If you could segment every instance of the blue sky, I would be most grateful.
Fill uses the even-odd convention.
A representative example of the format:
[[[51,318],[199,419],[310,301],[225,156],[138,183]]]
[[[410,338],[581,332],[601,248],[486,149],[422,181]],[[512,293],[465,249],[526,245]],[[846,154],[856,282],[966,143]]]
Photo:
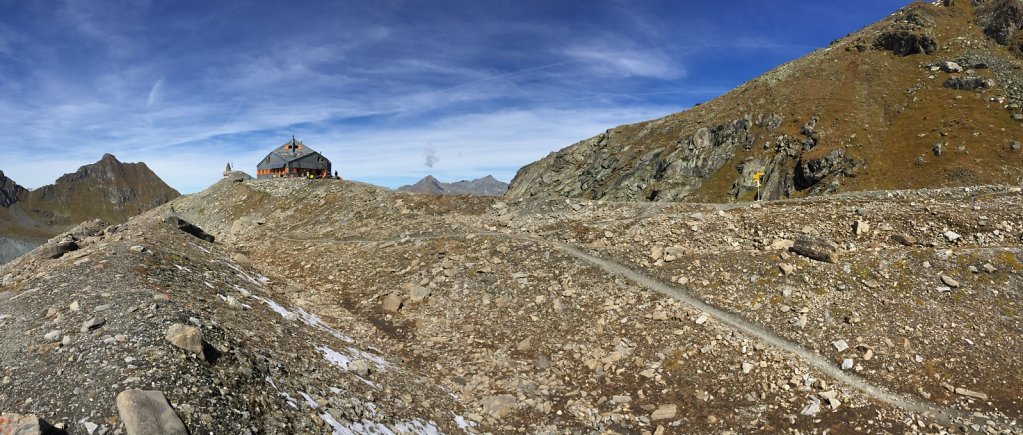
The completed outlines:
[[[884,17],[907,4],[908,0],[869,0],[849,2],[735,0],[726,2],[615,0],[420,1],[404,0],[271,2],[267,1],[46,1],[0,0],[0,133],[7,148],[0,156],[0,169],[25,187],[36,188],[109,152],[123,161],[144,161],[167,182],[184,193],[200,190],[216,181],[228,160],[251,174],[264,154],[294,136],[329,157],[344,177],[392,187],[432,174],[445,182],[491,175],[509,182],[517,169],[554,151],[618,125],[656,118],[710,99],[786,61],[792,60]]]

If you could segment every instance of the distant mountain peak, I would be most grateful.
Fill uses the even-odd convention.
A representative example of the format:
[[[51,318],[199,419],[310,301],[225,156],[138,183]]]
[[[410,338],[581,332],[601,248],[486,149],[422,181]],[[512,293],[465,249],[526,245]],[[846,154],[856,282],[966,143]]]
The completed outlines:
[[[452,183],[445,183],[441,182],[431,175],[427,175],[416,183],[412,185],[401,186],[396,190],[405,192],[438,195],[456,195],[461,194],[487,196],[499,196],[504,194],[507,190],[508,184],[500,181],[490,175],[469,181],[465,180]]]

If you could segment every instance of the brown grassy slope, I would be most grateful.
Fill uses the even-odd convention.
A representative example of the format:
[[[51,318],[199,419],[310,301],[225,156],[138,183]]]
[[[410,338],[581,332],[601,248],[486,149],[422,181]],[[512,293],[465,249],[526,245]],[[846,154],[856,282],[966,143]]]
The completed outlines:
[[[1006,48],[988,39],[975,23],[971,4],[960,1],[949,7],[914,2],[892,16],[795,61],[783,65],[706,104],[656,120],[614,128],[597,138],[581,142],[522,169],[513,181],[509,194],[519,196],[546,194],[620,200],[680,200],[728,201],[752,199],[751,170],[736,170],[744,164],[765,168],[769,197],[796,197],[836,191],[947,186],[1019,182],[1023,161],[1019,152],[1009,151],[1009,140],[1023,140],[1023,126],[1011,117],[1018,107],[1009,104],[1020,96],[1008,91],[1002,77],[1019,77],[1020,61]],[[742,118],[755,121],[749,131],[752,143],[748,150],[739,144],[724,143],[726,156],[695,177],[673,174],[667,154],[676,153],[684,163],[709,158],[706,150],[687,153],[683,150],[699,130],[729,123]],[[902,30],[933,37],[940,47],[936,52],[903,56],[874,45],[882,35]],[[809,187],[798,182],[799,165],[841,152],[843,165]],[[962,76],[995,77],[995,88],[973,91],[946,89],[942,85],[947,78]],[[779,136],[788,141],[804,141],[803,126],[816,119],[817,144],[809,150],[779,150]],[[987,68],[955,74],[930,69],[945,60],[987,63]],[[773,113],[785,117],[777,129],[756,125],[756,119]],[[934,144],[943,143],[942,156],[932,154]],[[658,178],[656,165],[669,166],[669,170]]]

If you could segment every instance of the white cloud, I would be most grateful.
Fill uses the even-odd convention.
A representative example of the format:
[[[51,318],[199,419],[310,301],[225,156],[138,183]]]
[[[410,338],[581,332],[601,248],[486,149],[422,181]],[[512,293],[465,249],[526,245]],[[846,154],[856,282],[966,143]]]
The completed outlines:
[[[628,77],[630,76],[663,79],[677,79],[684,78],[688,72],[683,66],[658,49],[648,49],[624,47],[618,44],[594,43],[588,45],[571,47],[564,51],[567,56],[585,65],[590,69],[603,75]]]
[[[160,102],[162,95],[162,91],[165,79],[161,78],[154,83],[148,94],[147,99],[147,108],[152,108]]]

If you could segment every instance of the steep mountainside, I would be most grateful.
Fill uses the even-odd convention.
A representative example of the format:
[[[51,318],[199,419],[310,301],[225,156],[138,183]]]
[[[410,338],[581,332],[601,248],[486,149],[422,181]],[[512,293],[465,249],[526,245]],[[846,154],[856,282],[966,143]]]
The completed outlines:
[[[130,217],[176,198],[181,195],[165,183],[143,163],[122,163],[110,154],[106,154],[96,163],[83,166],[73,173],[63,175],[53,184],[30,191],[25,190],[0,173],[0,201],[7,203],[0,210],[0,263],[24,252],[26,248],[37,246],[47,239],[87,220],[100,219],[112,223],[124,222]]]
[[[830,46],[779,67],[706,104],[653,121],[618,127],[552,154],[521,169],[511,183],[510,196],[557,195],[582,198],[639,201],[746,201],[756,197],[756,176],[762,173],[760,195],[771,199],[873,189],[914,188],[1020,182],[1023,165],[1020,143],[1023,139],[1023,63],[1019,60],[1023,4],[1020,0],[958,1],[936,4],[915,2],[880,22],[833,42]]]
[[[413,185],[403,185],[396,190],[404,192],[437,195],[452,195],[461,194],[491,196],[500,196],[506,193],[508,189],[508,184],[500,181],[489,175],[484,177],[469,181],[465,180],[452,183],[443,183],[432,176],[428,175]]]

